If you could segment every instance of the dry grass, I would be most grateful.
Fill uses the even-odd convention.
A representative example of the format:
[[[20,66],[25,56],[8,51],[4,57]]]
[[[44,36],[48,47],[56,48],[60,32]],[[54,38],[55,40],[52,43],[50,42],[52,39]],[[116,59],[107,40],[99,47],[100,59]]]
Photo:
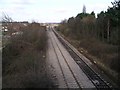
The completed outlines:
[[[63,34],[59,32],[61,34],[62,34],[65,39],[66,39],[73,45],[84,55],[89,58],[92,62],[96,61],[96,63],[101,70],[105,71],[105,73],[109,75],[112,79],[113,77],[113,81],[114,79],[116,83],[119,83],[118,77],[120,73],[120,62],[118,56],[119,58],[118,54],[120,53],[118,49],[119,49],[119,46],[115,45],[111,45],[100,41],[94,38],[78,38],[80,39],[71,38],[74,36],[67,36],[67,37],[63,35]]]
[[[95,39],[84,39],[83,41],[82,39],[79,45],[79,47],[82,47],[88,51],[89,53],[90,54],[96,57],[97,59],[98,57],[101,61],[102,62],[109,67],[111,67],[111,62],[112,64],[115,59],[117,62],[118,56],[118,46],[110,45],[99,41]],[[115,62],[117,63],[110,69],[116,70],[117,72],[117,68],[115,67],[119,66],[117,64],[119,63]]]
[[[46,48],[47,40],[46,31],[42,29],[41,28],[38,24],[31,24],[27,27],[23,28],[23,30],[24,30],[22,35],[16,35],[11,37],[10,42],[3,50],[2,62],[3,70],[3,88],[42,88],[51,87],[53,83],[52,82],[48,77],[47,71],[46,68],[46,57],[45,59],[46,53]]]

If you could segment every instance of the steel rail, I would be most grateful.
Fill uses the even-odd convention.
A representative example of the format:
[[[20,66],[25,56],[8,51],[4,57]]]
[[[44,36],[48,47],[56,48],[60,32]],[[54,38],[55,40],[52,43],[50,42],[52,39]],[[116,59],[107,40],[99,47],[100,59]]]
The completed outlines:
[[[98,90],[105,89],[113,90],[112,86],[101,78],[100,75],[99,75],[89,66],[77,55],[71,47],[67,44],[66,43],[62,37],[54,30],[53,31],[60,41],[65,47],[68,51],[72,57],[79,66],[91,81],[95,86]]]

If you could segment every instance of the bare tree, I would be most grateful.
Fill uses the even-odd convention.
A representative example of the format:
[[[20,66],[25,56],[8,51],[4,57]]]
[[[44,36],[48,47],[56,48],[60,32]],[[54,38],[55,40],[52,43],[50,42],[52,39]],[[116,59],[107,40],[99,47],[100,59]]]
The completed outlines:
[[[8,15],[3,12],[2,15],[2,25],[4,28],[5,30],[5,28],[8,29],[8,34],[9,32],[10,36],[13,31],[13,19]]]
[[[2,15],[2,22],[12,22],[13,21],[11,17],[10,17],[6,14],[3,12]]]

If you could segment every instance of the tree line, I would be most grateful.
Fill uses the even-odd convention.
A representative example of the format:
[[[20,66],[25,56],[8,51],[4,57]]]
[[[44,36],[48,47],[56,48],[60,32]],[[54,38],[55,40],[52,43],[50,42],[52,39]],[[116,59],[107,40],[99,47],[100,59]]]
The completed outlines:
[[[84,38],[95,38],[107,43],[111,44],[118,45],[120,41],[119,39],[120,29],[120,0],[116,1],[110,3],[112,3],[112,7],[109,7],[106,12],[102,11],[98,14],[97,13],[97,17],[96,19],[94,11],[90,12],[92,13],[86,13],[86,9],[84,5],[83,10],[83,12],[78,14],[76,17],[71,17],[67,20],[63,20],[58,28],[59,31],[60,29],[62,33],[68,36],[72,36],[71,37],[79,39]]]

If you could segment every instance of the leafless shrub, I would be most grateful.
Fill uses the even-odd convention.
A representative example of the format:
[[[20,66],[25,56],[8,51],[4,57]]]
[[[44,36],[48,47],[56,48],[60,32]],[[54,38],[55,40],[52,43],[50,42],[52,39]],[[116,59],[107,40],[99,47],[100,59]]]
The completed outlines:
[[[32,25],[34,24],[31,24],[23,30],[23,34],[21,35],[13,36],[11,37],[10,42],[3,50],[3,88],[44,88],[49,87],[53,84],[52,83],[49,79],[47,75],[46,65],[46,61],[44,55],[45,57],[46,48],[46,44],[47,38],[45,30],[42,30],[40,25],[38,24]]]

